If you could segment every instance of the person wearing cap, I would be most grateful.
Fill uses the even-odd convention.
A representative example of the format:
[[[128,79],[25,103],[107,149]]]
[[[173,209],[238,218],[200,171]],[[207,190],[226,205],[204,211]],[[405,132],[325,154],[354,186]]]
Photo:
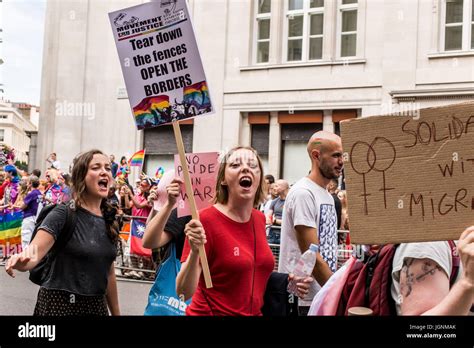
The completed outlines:
[[[17,168],[12,165],[7,165],[4,169],[8,183],[6,184],[4,194],[2,207],[4,208],[11,207],[15,202],[18,196],[18,187],[20,179],[18,175]]]

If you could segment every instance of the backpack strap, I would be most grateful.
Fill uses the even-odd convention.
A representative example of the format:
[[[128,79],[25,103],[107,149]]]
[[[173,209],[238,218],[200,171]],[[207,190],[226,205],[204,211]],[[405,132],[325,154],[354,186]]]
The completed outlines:
[[[458,274],[460,266],[460,258],[458,253],[456,244],[451,240],[449,240],[448,243],[451,251],[452,261],[452,269],[450,277],[450,288],[453,286]]]
[[[64,225],[59,235],[57,240],[54,244],[53,249],[52,247],[51,253],[53,257],[57,255],[67,244],[71,238],[74,232],[77,220],[77,216],[75,211],[71,209],[69,205],[65,204],[66,212],[66,220]]]

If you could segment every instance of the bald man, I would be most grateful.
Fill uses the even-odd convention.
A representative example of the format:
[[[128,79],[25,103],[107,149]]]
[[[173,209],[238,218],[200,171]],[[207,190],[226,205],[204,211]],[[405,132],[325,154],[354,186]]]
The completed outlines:
[[[314,295],[336,270],[337,264],[337,217],[333,198],[326,188],[332,179],[337,179],[342,173],[343,166],[342,155],[342,145],[340,137],[333,133],[321,131],[314,134],[308,142],[307,149],[311,162],[311,171],[309,175],[299,180],[293,185],[286,198],[282,221],[280,254],[278,271],[284,273],[291,273],[295,264],[312,243],[320,245],[320,249],[315,267],[312,274],[317,282],[313,282],[312,290],[308,296],[299,301],[300,315],[306,315]]]
[[[267,224],[275,226],[280,226],[282,221],[282,217],[285,201],[289,191],[289,185],[287,181],[281,179],[274,182],[274,188],[278,196],[277,198],[272,201],[268,212],[266,216]],[[280,244],[280,228],[270,228],[268,239],[269,244]]]

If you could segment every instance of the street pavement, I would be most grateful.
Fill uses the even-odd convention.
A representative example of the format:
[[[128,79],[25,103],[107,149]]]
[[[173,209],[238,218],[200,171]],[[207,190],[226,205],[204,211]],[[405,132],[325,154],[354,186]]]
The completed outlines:
[[[0,315],[32,315],[35,306],[38,289],[39,287],[31,282],[28,278],[29,273],[15,272],[16,277],[12,278],[6,273],[3,264],[0,267]],[[122,315],[142,315],[146,306],[149,291],[152,285],[151,283],[147,283],[135,281],[126,281],[117,279],[119,302]]]

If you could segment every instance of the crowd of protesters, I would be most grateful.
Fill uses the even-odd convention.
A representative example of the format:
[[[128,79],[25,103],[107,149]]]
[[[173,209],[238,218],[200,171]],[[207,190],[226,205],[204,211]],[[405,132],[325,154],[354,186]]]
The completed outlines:
[[[152,257],[130,257],[132,270],[124,275],[145,279],[150,277],[135,269],[153,269],[159,261],[168,258],[171,251],[183,263],[175,280],[176,291],[183,300],[192,300],[186,311],[186,315],[262,315],[266,289],[271,275],[276,266],[270,245],[280,245],[278,272],[287,275],[286,283],[293,279],[292,271],[297,261],[312,243],[319,246],[316,264],[310,276],[297,279],[298,314],[306,316],[317,293],[331,285],[330,279],[338,270],[338,249],[350,244],[350,230],[346,191],[340,189],[343,170],[341,138],[332,133],[319,131],[308,140],[307,152],[311,162],[310,173],[293,184],[264,173],[260,158],[254,149],[247,147],[234,147],[222,157],[216,184],[216,195],[212,205],[199,212],[200,220],[177,216],[176,201],[183,183],[169,170],[158,183],[142,174],[134,187],[129,183],[130,169],[124,156],[117,164],[113,155],[108,157],[96,149],[82,154],[75,160],[71,176],[61,170],[55,153],[48,157],[49,168],[43,180],[37,171],[29,175],[8,164],[0,174],[0,189],[1,209],[18,209],[24,212],[22,242],[26,250],[34,244],[39,256],[33,261],[25,251],[8,259],[6,270],[12,276],[14,269],[22,271],[31,270],[53,246],[67,220],[68,209],[56,210],[43,221],[36,238],[31,240],[35,219],[42,206],[75,201],[76,210],[75,242],[68,243],[67,250],[83,250],[85,256],[62,255],[53,265],[55,270],[41,287],[35,311],[37,315],[75,314],[120,315],[113,262],[117,256],[118,232],[123,226],[125,216],[146,220],[146,228],[143,237],[143,247],[153,250]],[[409,243],[398,246],[393,260],[391,293],[398,314],[430,314],[467,315],[474,301],[474,225],[462,233],[457,244],[460,265],[455,284],[451,287],[449,276],[454,268],[449,242]],[[213,284],[212,288],[206,287],[199,256],[200,247],[205,249]],[[78,297],[80,305],[68,305],[66,299],[70,293]],[[370,246],[375,253],[379,246]]]
[[[11,212],[22,212],[22,221],[21,244],[23,249],[27,247],[30,241],[33,231],[35,225],[36,217],[43,207],[60,203],[68,203],[71,199],[71,179],[69,174],[61,171],[59,168],[59,161],[56,160],[55,153],[48,157],[48,163],[53,157],[54,160],[46,171],[44,178],[41,178],[41,171],[36,169],[29,173],[16,167],[12,164],[5,165],[0,172],[0,213],[4,214]]]

